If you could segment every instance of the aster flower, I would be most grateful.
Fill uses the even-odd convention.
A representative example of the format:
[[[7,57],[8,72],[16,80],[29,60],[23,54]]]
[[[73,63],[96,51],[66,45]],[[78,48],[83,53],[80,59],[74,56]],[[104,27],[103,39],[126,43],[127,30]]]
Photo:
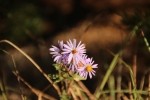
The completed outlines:
[[[92,58],[87,58],[87,60],[86,58],[84,62],[83,60],[84,67],[80,70],[78,70],[78,72],[80,76],[85,78],[86,80],[88,76],[89,76],[91,80],[93,74],[95,77],[96,70],[95,72],[94,68],[98,68],[97,65],[99,64],[94,64],[94,62]]]
[[[88,62],[87,55],[82,55],[80,59],[79,60],[76,65],[77,71],[77,72],[82,70],[85,69],[86,62]]]
[[[53,59],[54,57],[54,62],[58,63],[59,64],[64,64],[62,65],[68,68],[68,70],[70,70],[75,73],[77,73],[82,77],[86,79],[87,79],[88,75],[91,79],[94,74],[95,77],[95,73],[96,73],[94,69],[98,67],[96,66],[99,64],[94,64],[94,62],[92,58],[88,58],[86,54],[85,45],[81,43],[81,40],[78,44],[76,41],[76,39],[71,40],[73,41],[70,40],[66,42],[66,44],[63,43],[63,41],[58,41],[58,46],[53,46],[52,44],[52,47],[48,50],[50,50],[50,54],[52,54]]]
[[[54,58],[54,62],[59,63],[63,62],[62,61],[63,54],[62,56],[61,52],[62,54],[62,50],[64,46],[64,45],[63,41],[61,41],[59,42],[58,40],[58,47],[52,45],[52,48],[48,49],[50,50],[50,54],[54,55],[52,57]]]
[[[73,41],[69,40],[68,42],[67,40],[67,44],[64,44],[64,47],[62,55],[63,54],[69,54],[68,59],[68,64],[72,63],[73,64],[75,65],[79,60],[80,59],[82,58],[80,57],[86,53],[85,46],[84,44],[81,44],[81,40],[77,45],[76,39],[73,39]]]

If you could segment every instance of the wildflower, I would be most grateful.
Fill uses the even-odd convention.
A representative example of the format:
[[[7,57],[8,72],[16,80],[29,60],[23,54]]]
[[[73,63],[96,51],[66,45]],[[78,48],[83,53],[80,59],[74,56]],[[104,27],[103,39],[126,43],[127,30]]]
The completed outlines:
[[[59,63],[63,62],[62,61],[63,54],[62,56],[61,52],[62,54],[62,49],[64,48],[64,44],[63,41],[61,41],[59,42],[58,40],[58,47],[55,46],[51,46],[53,47],[48,50],[52,51],[49,53],[53,55],[52,57],[54,58],[54,62]]]
[[[68,64],[73,63],[71,64],[76,64],[78,62],[82,55],[84,55],[86,53],[85,46],[84,44],[81,44],[81,40],[77,45],[76,39],[73,39],[73,41],[69,40],[68,42],[67,40],[67,44],[64,44],[64,47],[62,55],[63,54],[69,54],[68,59]]]
[[[97,67],[98,64],[94,64],[94,62],[92,58],[88,58],[86,54],[84,53],[86,53],[85,46],[84,44],[81,44],[81,40],[77,45],[76,39],[73,39],[73,41],[69,40],[65,45],[63,42],[63,41],[58,42],[58,47],[56,46],[51,46],[53,47],[48,50],[50,50],[50,54],[52,54],[52,58],[53,56],[55,62],[59,64],[61,64],[65,67],[70,71],[70,70],[75,73],[77,73],[82,77],[86,79],[87,79],[88,75],[91,79],[93,75],[95,75],[96,72],[95,72],[94,68],[98,68]]]
[[[78,61],[77,66],[77,71],[80,71],[84,69],[86,64],[87,61],[88,63],[87,55],[84,55],[80,57],[82,58]]]
[[[97,65],[99,64],[94,64],[94,60],[93,62],[92,57],[90,60],[90,58],[86,59],[85,58],[84,66],[81,71],[80,69],[78,72],[80,76],[85,78],[86,80],[88,76],[89,76],[91,80],[92,76],[93,74],[95,77],[96,70],[95,72],[94,68],[98,68]]]

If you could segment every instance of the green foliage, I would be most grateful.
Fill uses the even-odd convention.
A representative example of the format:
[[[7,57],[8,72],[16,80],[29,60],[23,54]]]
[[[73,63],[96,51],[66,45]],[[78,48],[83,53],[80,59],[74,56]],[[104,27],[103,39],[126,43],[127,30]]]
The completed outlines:
[[[77,81],[86,80],[86,79],[77,74],[73,74],[72,76],[73,80]]]
[[[62,95],[60,96],[60,100],[71,100],[71,96],[68,95],[64,89],[62,92]]]
[[[49,74],[49,77],[54,80],[54,83],[58,83],[62,81],[67,80],[74,81],[72,80],[79,81],[84,80],[86,79],[77,74],[67,70],[66,66],[64,66],[61,64],[53,64],[53,65],[57,71],[58,73],[51,75],[53,74]]]
[[[18,9],[14,9],[7,14],[8,22],[9,33],[13,33],[11,34],[13,38],[17,39],[22,38],[20,39],[25,39],[26,36],[26,39],[29,34],[35,35],[38,35],[42,30],[43,29],[42,26],[43,28],[42,24],[43,26],[42,22],[43,24],[42,20],[37,12],[37,8],[34,5],[30,4],[26,4],[18,7],[20,8]],[[17,37],[14,37],[15,36]]]

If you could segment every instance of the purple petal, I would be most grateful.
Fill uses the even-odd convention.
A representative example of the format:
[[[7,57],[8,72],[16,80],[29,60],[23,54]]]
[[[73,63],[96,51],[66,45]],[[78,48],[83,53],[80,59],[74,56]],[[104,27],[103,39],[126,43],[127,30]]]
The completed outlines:
[[[72,50],[68,45],[64,44],[64,47],[70,50]]]
[[[76,39],[73,39],[73,46],[76,47]]]
[[[89,71],[89,76],[91,80],[92,76],[92,75]]]
[[[73,57],[73,54],[70,54],[68,58],[68,65],[70,63]]]

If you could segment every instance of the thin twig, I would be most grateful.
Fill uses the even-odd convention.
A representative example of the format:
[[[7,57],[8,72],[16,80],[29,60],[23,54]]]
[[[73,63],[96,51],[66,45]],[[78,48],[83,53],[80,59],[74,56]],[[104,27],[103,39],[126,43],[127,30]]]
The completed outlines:
[[[7,43],[13,47],[26,57],[37,69],[41,72],[44,76],[53,86],[56,90],[59,96],[60,94],[61,96],[61,92],[58,86],[55,84],[53,82],[48,76],[41,68],[35,61],[22,50],[17,46],[11,42],[7,40],[1,40],[0,43]]]
[[[2,79],[0,79],[0,89],[2,93],[2,97],[4,100],[8,100],[8,97],[7,99],[5,88],[3,84]]]
[[[54,97],[50,96],[35,88],[34,88],[20,76],[15,72],[12,73],[21,80],[31,91],[39,97],[40,96],[44,97],[45,99],[52,100],[56,100]]]
[[[122,72],[122,67],[123,67],[120,60],[118,63],[119,66],[118,69],[117,82],[117,87],[116,87],[119,92],[121,89],[122,76],[121,74]],[[117,100],[120,100],[121,94],[123,93],[117,93]]]
[[[16,73],[17,75],[19,73],[17,69],[17,67],[13,56],[8,52],[4,50],[2,50],[3,52],[7,54],[7,55],[11,57],[13,64],[14,70]],[[25,100],[25,96],[24,96],[22,88],[21,87],[20,80],[17,76],[17,80],[19,84],[19,88],[21,95],[22,100]]]
[[[73,88],[69,88],[68,90],[71,94],[73,98],[73,100],[78,100],[78,99],[73,90],[71,89]]]
[[[150,73],[150,69],[148,69],[144,72],[144,76],[143,74],[140,84],[140,90],[144,90],[143,89],[145,82],[146,75]]]
[[[125,67],[129,70],[131,79],[131,83],[132,83],[134,89],[136,89],[136,85],[135,85],[133,76],[133,72],[130,65],[128,65],[125,61],[120,58],[119,57],[119,61],[124,65],[125,65]],[[115,56],[115,54],[113,52],[109,51],[108,51],[111,55]]]
[[[77,82],[80,87],[81,89],[82,87],[82,90],[86,93],[90,100],[95,100],[96,98],[94,96],[87,88],[81,81],[77,81]]]
[[[143,94],[144,95],[148,95],[148,90],[139,90],[129,89],[131,90],[127,89],[123,89],[119,91],[118,90],[114,90],[115,93],[120,93],[118,92],[123,93],[129,93],[127,94],[132,93],[133,94],[134,93]],[[108,94],[112,91],[108,90],[105,90],[101,91],[101,94]],[[131,83],[127,83],[130,84],[131,87]]]
[[[129,88],[129,94],[130,100],[133,100],[133,96],[131,92],[132,91],[132,87],[131,82],[130,80],[128,84]]]
[[[137,61],[137,58],[136,53],[133,58],[133,65],[132,69],[133,67],[132,71],[133,69],[133,74],[135,86],[136,88],[136,79],[137,67],[137,63],[136,65]]]
[[[144,41],[150,53],[150,46],[148,41],[144,34],[144,33],[141,29],[141,33],[144,39]]]
[[[140,84],[140,90],[143,90],[144,85],[145,81],[145,76],[146,75],[142,76]]]
[[[109,88],[110,92],[110,100],[115,100],[115,91],[114,93],[115,89],[115,80],[114,76],[111,75],[109,78],[108,83]]]
[[[150,73],[148,73],[148,93],[149,91],[148,97],[150,100]]]

